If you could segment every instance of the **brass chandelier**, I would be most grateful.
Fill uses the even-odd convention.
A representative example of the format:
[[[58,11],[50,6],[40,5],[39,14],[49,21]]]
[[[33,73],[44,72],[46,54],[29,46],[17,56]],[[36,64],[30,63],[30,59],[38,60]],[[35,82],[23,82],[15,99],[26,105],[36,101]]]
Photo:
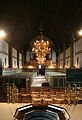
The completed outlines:
[[[43,37],[41,29],[42,31],[42,27],[40,30],[40,40],[36,40],[36,43],[35,41],[33,45],[34,47],[33,46],[32,51],[36,56],[37,61],[38,59],[38,64],[40,64],[40,65],[44,64],[46,59],[46,55],[51,51],[51,48],[49,48],[49,41],[45,41],[44,42]]]

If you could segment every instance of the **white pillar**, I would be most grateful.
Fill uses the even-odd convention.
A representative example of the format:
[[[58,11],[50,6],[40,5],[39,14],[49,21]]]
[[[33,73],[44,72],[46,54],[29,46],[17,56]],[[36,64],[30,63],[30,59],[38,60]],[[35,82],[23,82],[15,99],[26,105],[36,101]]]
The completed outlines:
[[[30,63],[30,51],[27,51],[26,56],[26,61],[29,65]]]
[[[56,62],[56,54],[54,50],[52,50],[52,64],[55,64]]]

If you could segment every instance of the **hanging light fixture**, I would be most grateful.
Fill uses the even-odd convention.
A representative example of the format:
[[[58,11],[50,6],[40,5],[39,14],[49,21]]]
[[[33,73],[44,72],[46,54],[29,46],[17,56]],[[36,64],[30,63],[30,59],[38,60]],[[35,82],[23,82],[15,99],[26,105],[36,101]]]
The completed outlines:
[[[46,59],[46,55],[51,51],[51,48],[49,48],[49,41],[44,41],[43,38],[42,30],[42,26],[41,24],[40,33],[40,40],[36,40],[36,42],[34,42],[33,46],[32,51],[36,56],[37,61],[38,59],[38,64],[44,64]]]
[[[36,60],[37,58],[38,64],[40,64],[41,65],[45,63],[46,57],[46,56],[51,50],[51,48],[49,48],[49,41],[47,41],[43,40],[43,36],[42,31],[43,30],[42,25],[42,23],[43,19],[42,21],[43,16],[42,18],[43,14],[42,7],[43,3],[42,5],[42,0],[40,0],[40,20],[41,24],[40,29],[40,40],[36,40],[33,45],[32,51],[36,56]]]

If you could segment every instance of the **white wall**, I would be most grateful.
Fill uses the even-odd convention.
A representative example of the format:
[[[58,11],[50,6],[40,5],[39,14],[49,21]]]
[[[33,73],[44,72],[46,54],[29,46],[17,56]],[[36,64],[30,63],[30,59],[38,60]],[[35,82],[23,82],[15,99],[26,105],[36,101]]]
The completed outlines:
[[[70,51],[71,47],[70,47],[66,49],[65,52],[65,57],[71,56],[70,55]]]
[[[12,56],[17,58],[17,50],[14,48],[12,48]]]
[[[75,42],[75,58],[73,59],[75,64],[75,67],[78,68],[82,68],[82,38],[79,39],[79,40]],[[71,54],[71,47],[70,47],[66,49],[65,52],[65,67],[70,68],[70,66],[71,60],[70,62],[71,58],[70,60]],[[63,65],[63,59],[62,61],[63,57],[63,53],[61,53],[58,57],[58,68],[62,68],[59,66]],[[78,65],[77,63],[78,61]],[[74,57],[74,56],[73,55],[73,57]],[[78,59],[78,60],[77,61],[77,59]]]
[[[65,53],[61,53],[59,56],[60,62],[59,60],[60,64],[59,62],[60,65],[59,68],[63,68],[63,54]]]
[[[82,68],[82,39],[78,39],[80,40],[76,41],[75,46],[75,66],[81,68]],[[77,58],[78,60],[78,66],[77,63]]]
[[[65,67],[68,68],[70,67],[70,50],[71,48],[70,47],[66,49],[65,52]],[[62,52],[58,57],[58,68],[63,68],[64,60],[64,52]]]
[[[59,68],[60,67],[60,63],[59,56],[56,58],[58,59],[57,68]]]
[[[19,60],[22,60],[22,55],[23,54],[19,53]]]
[[[0,40],[0,51],[2,51],[2,40]]]
[[[23,54],[19,53],[19,68],[22,68],[22,55]]]
[[[56,53],[53,49],[52,51],[52,64],[55,64],[56,62]]]
[[[0,66],[2,66],[2,41],[0,39]]]
[[[18,67],[17,64],[17,50],[14,48],[12,48],[12,64],[13,68],[17,68]]]
[[[2,50],[6,53],[8,53],[8,43],[6,41],[2,41]]]
[[[75,51],[76,53],[81,50],[82,50],[82,39],[78,39],[80,40],[76,41],[75,47]]]
[[[17,68],[18,67],[17,64],[17,59],[13,57],[12,58],[12,66],[13,68]]]
[[[70,47],[66,49],[65,52],[65,65],[68,69],[70,66],[70,61],[71,53],[70,55],[71,47]]]
[[[2,66],[5,68],[7,68],[9,66],[8,61],[8,55],[2,54],[2,58],[3,58],[2,62]]]
[[[3,40],[0,40],[0,60],[2,61],[1,65],[2,63],[3,68],[7,68],[9,66],[8,59],[8,47],[9,47],[7,42]]]
[[[26,56],[26,62],[29,63],[30,63],[30,51],[27,51]]]

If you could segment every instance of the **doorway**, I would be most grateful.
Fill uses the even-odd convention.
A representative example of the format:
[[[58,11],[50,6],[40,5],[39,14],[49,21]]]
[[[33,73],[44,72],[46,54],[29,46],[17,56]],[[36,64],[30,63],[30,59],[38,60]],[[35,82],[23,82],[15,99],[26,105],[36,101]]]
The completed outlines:
[[[40,75],[45,75],[45,66],[43,65],[38,65],[37,72],[38,77]]]

